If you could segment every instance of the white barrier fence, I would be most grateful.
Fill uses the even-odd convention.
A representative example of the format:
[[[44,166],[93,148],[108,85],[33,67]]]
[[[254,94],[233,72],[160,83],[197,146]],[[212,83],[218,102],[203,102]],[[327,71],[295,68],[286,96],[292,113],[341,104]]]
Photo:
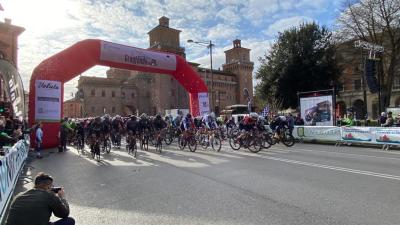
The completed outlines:
[[[400,145],[400,128],[396,127],[346,127],[324,126],[295,126],[293,132],[293,136],[298,139],[304,140],[315,141],[324,141],[347,142],[364,143],[369,144],[392,145]]]
[[[3,219],[7,205],[11,199],[20,172],[23,167],[28,154],[29,148],[29,143],[24,140],[19,140],[14,146],[10,147],[4,147],[5,152],[5,156],[0,156],[0,212],[1,210],[0,223]]]

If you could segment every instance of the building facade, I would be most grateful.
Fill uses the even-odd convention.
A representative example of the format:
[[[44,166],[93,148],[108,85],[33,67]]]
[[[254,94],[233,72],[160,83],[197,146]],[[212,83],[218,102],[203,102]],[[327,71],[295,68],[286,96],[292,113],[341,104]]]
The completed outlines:
[[[164,114],[167,109],[189,109],[189,97],[187,91],[173,77],[164,74],[146,73],[126,70],[114,68],[110,68],[107,72],[107,78],[89,77],[81,76],[78,82],[78,90],[83,92],[83,114],[86,116],[97,116],[106,113],[112,115],[125,115],[146,113],[153,115],[159,113]],[[247,88],[251,97],[253,93],[252,74],[254,63],[250,61],[250,49],[241,47],[241,41],[237,39],[233,41],[233,48],[225,52],[226,60],[221,69],[213,70],[199,67],[199,64],[191,63],[192,67],[205,82],[209,91],[209,100],[211,109],[217,113],[227,105],[240,104],[246,104],[247,100],[242,95],[244,88]],[[169,27],[169,19],[166,17],[161,17],[157,26],[148,32],[149,38],[149,49],[177,54],[185,58],[185,49],[180,46],[180,30]]]
[[[0,59],[5,59],[15,66],[17,69],[18,67],[18,38],[21,33],[25,31],[25,29],[21,27],[11,24],[11,20],[9,19],[5,19],[5,22],[0,22]]]
[[[81,118],[83,117],[82,108],[82,100],[79,98],[75,97],[75,98],[65,101],[64,100],[63,107],[63,113],[64,117],[75,118]]]
[[[337,58],[339,65],[343,70],[340,79],[340,83],[336,98],[336,115],[339,117],[343,117],[349,110],[354,112],[356,119],[362,119],[366,118],[371,119],[377,119],[380,114],[378,93],[371,93],[371,92],[365,79],[364,72],[364,67],[365,59],[369,57],[368,51],[363,51],[354,47],[354,41],[349,41],[339,45],[337,51]],[[400,107],[400,71],[397,71],[393,84],[390,105],[390,107]],[[365,98],[364,95],[364,90],[365,92]]]

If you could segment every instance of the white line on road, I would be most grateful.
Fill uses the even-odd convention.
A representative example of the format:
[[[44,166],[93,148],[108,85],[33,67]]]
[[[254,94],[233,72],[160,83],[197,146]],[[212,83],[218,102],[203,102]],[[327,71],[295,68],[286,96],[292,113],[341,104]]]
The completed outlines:
[[[298,148],[294,148],[296,149],[291,149],[292,152],[300,152],[304,151],[313,152],[322,152],[332,154],[337,154],[342,155],[353,156],[353,158],[363,157],[370,158],[382,159],[395,160],[400,160],[400,158],[396,158],[380,156],[374,156],[361,154],[349,153],[339,152],[320,150],[304,149]],[[272,149],[281,150],[285,150],[287,149],[281,148],[273,148]]]
[[[313,163],[301,161],[286,159],[282,158],[265,156],[260,156],[263,158],[278,161],[295,164],[307,166],[315,167],[333,170],[340,171],[357,174],[365,175],[383,178],[395,180],[400,180],[400,176],[393,175],[380,173],[370,172],[372,171],[357,170],[348,168],[331,166],[322,164]]]

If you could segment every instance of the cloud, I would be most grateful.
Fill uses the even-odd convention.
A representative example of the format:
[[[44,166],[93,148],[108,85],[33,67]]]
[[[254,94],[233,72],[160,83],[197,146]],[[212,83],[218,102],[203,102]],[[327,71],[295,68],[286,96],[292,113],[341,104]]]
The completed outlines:
[[[264,31],[262,32],[268,36],[273,37],[279,33],[277,32],[281,32],[283,31],[299,25],[302,23],[306,22],[310,22],[314,20],[313,19],[308,17],[302,16],[294,16],[296,17],[284,18],[286,19],[281,19],[272,24]]]
[[[219,24],[209,29],[211,30],[209,30],[207,37],[207,38],[212,40],[227,39],[233,39],[238,35],[240,31],[235,27],[229,25],[223,24]]]
[[[239,12],[235,6],[228,6],[223,8],[219,11],[218,12],[216,16],[221,19],[225,23],[232,24],[236,24],[240,22],[241,20],[241,18]]]
[[[1,4],[5,9],[0,16],[13,19],[12,23],[27,29],[19,38],[19,70],[26,88],[29,88],[28,84],[33,69],[42,61],[83,39],[96,38],[132,46],[147,48],[149,43],[147,32],[158,25],[158,18],[165,16],[169,17],[171,27],[181,30],[181,45],[186,48],[187,58],[200,63],[204,66],[209,66],[208,48],[204,47],[186,44],[186,40],[191,39],[199,41],[205,41],[212,40],[216,45],[213,56],[215,68],[221,67],[225,60],[224,50],[231,48],[233,39],[241,37],[243,46],[251,49],[251,58],[255,63],[255,71],[258,64],[257,58],[264,55],[277,32],[304,21],[318,20],[320,14],[326,16],[323,12],[329,10],[333,11],[340,6],[328,0],[192,0],[188,1],[176,0],[153,0],[149,1],[141,0],[44,0],[38,1],[16,0],[3,0]],[[82,74],[92,76],[105,76],[106,67],[94,67]],[[75,79],[65,85],[65,97],[75,90],[77,80]],[[331,22],[333,18],[328,18]]]

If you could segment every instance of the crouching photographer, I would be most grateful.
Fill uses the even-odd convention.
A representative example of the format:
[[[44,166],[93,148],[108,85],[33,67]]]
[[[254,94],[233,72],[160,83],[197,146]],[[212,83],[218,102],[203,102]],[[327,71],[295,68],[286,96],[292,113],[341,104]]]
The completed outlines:
[[[8,216],[6,220],[6,225],[74,225],[75,223],[74,219],[68,217],[69,213],[69,207],[68,203],[64,197],[65,193],[62,187],[55,188],[53,185],[53,178],[49,175],[42,172],[36,176],[34,188],[17,195],[11,204]],[[49,223],[52,212],[56,217],[63,218],[53,223]]]

